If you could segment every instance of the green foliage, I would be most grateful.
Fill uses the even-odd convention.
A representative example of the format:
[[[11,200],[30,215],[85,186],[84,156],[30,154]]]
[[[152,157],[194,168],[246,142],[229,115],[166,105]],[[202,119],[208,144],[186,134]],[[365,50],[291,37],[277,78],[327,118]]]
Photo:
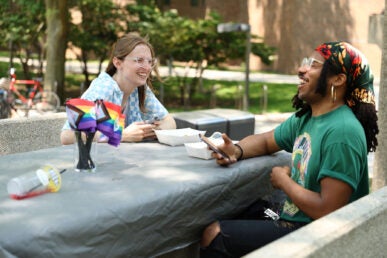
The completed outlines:
[[[0,62],[0,78],[8,78],[9,76],[9,71],[10,65],[6,62]],[[22,78],[22,76],[24,75],[20,74],[21,69],[20,64],[16,64],[13,66],[16,70],[17,77]]]
[[[171,64],[173,60],[183,62],[188,66],[197,69],[197,77],[193,78],[183,76],[176,79],[178,98],[181,105],[194,101],[193,96],[208,95],[212,89],[203,86],[201,75],[204,69],[211,67],[219,68],[228,61],[233,60],[244,61],[246,47],[246,32],[217,33],[217,25],[222,22],[222,16],[212,11],[206,19],[195,20],[180,16],[175,10],[168,10],[163,12],[158,9],[155,0],[138,0],[136,4],[128,4],[123,7],[110,0],[68,0],[68,8],[72,11],[79,11],[82,18],[80,23],[69,20],[68,46],[73,49],[82,65],[82,72],[86,88],[93,76],[88,70],[88,61],[97,60],[101,69],[101,65],[108,57],[112,44],[124,33],[135,31],[144,36],[148,36],[162,64]],[[0,10],[3,14],[0,18],[0,45],[2,49],[8,49],[10,40],[14,43],[17,56],[22,60],[23,70],[27,69],[28,60],[32,53],[39,53],[34,56],[43,62],[46,24],[44,0],[0,0]],[[256,35],[251,35],[252,53],[261,57],[262,61],[269,64],[275,49],[260,42],[261,38]],[[29,78],[26,72],[22,78]]]
[[[245,56],[247,36],[245,32],[217,33],[217,25],[223,22],[220,15],[212,11],[206,19],[195,20],[179,16],[175,10],[170,10],[162,12],[157,8],[154,1],[144,1],[148,4],[140,4],[138,0],[136,5],[128,5],[127,10],[132,18],[128,21],[127,26],[129,31],[136,31],[144,36],[148,36],[158,55],[163,64],[172,64],[166,61],[177,61],[184,62],[188,68],[196,68],[197,78],[189,78],[185,76],[177,81],[179,88],[177,92],[180,92],[179,101],[187,109],[192,101],[192,96],[196,93],[208,93],[206,88],[202,87],[202,80],[201,76],[204,70],[208,67],[213,67],[218,68],[223,64],[231,60],[244,60]],[[274,54],[274,49],[267,46],[263,43],[258,42],[260,38],[256,35],[252,35],[252,53],[260,56],[264,63],[271,64],[270,56]]]
[[[194,45],[201,53],[199,56],[201,57],[201,61],[206,60],[208,63],[208,65],[218,67],[220,63],[226,62],[226,61],[244,58],[246,41],[246,35],[242,33],[235,32],[218,34],[217,29],[217,25],[222,22],[221,17],[215,12],[211,12],[208,19],[202,20],[197,21],[197,32],[195,36]]]
[[[176,12],[172,11],[160,12],[158,9],[151,6],[143,5],[128,5],[127,10],[131,17],[137,17],[137,19],[131,19],[127,21],[127,27],[129,32],[137,31],[143,36],[149,37],[150,41],[157,52],[157,56],[162,60],[167,60],[173,57],[177,57],[182,50],[177,47],[180,41],[186,41],[187,36],[186,33],[188,25],[185,18],[179,16]]]
[[[262,113],[264,111],[262,106],[264,94],[263,86],[267,85],[267,91],[268,103],[266,112],[293,112],[291,100],[294,95],[297,91],[295,85],[291,84],[265,83],[257,82],[251,82],[249,90],[249,111],[256,114]],[[242,82],[234,81],[213,80],[203,79],[203,86],[207,92],[210,92],[214,85],[220,87],[214,92],[215,96],[211,96],[211,94],[198,92],[194,93],[191,99],[191,103],[190,110],[211,108],[210,103],[211,97],[216,97],[217,107],[224,108],[239,108],[242,100],[243,92],[241,89],[243,89]],[[163,102],[168,109],[172,112],[182,111],[184,110],[179,101],[179,77],[169,77],[164,79],[164,83],[156,82],[153,84],[157,94],[163,85],[165,98]]]
[[[2,14],[0,20],[0,25],[2,29],[0,31],[0,42],[2,47],[7,47],[10,41],[13,41],[15,45],[26,46],[32,44],[41,36],[45,28],[45,8],[43,0],[38,0],[34,1],[24,0],[13,1],[5,0],[0,0],[0,10]]]
[[[73,21],[70,25],[70,31],[68,39],[72,49],[77,48],[81,49],[80,53],[74,50],[77,56],[77,58],[83,65],[83,73],[85,76],[85,81],[88,86],[89,83],[89,73],[87,69],[87,62],[93,59],[97,59],[101,63],[108,58],[109,52],[112,45],[117,39],[119,34],[124,28],[120,25],[120,21],[123,17],[122,14],[112,1],[100,0],[92,0],[74,1],[69,4],[75,9],[72,10],[78,10],[82,15],[82,22],[76,25]]]
[[[204,19],[195,20],[179,16],[175,10],[169,10],[161,12],[152,1],[146,1],[147,5],[138,4],[134,5],[127,5],[127,10],[132,19],[128,20],[127,27],[129,31],[136,31],[144,36],[148,36],[157,53],[161,60],[166,60],[171,59],[184,62],[193,61],[199,64],[205,60],[209,66],[219,67],[220,64],[230,60],[238,59],[243,60],[245,55],[246,47],[246,33],[240,32],[217,33],[217,25],[222,22],[221,16],[215,12],[211,12],[208,18]],[[265,64],[271,64],[270,56],[274,55],[275,49],[261,42],[257,42],[261,39],[256,35],[252,35],[252,53],[260,57]]]
[[[268,89],[267,91],[268,101],[266,112],[271,113],[293,112],[291,100],[294,95],[297,91],[296,85],[279,83],[271,83],[251,82],[249,92],[249,111],[255,114],[259,114],[264,112],[262,104],[263,96],[263,86],[266,85]],[[241,108],[241,104],[243,93],[240,89],[243,89],[243,82],[235,81],[213,80],[203,79],[203,86],[207,92],[210,92],[214,85],[219,87],[216,91],[215,95],[216,99],[216,107],[223,108]],[[186,110],[180,103],[179,97],[180,83],[181,77],[165,77],[162,82],[155,81],[153,84],[156,96],[160,98],[161,89],[163,89],[164,97],[162,101],[166,108],[171,112],[178,112]],[[66,98],[80,97],[80,84],[82,81],[82,76],[78,74],[66,74]],[[189,110],[195,110],[211,108],[210,101],[214,95],[197,92],[192,95],[192,101]]]
[[[272,61],[271,57],[275,54],[277,48],[269,46],[261,42],[253,42],[251,45],[251,53],[260,57],[262,62],[267,65],[269,65],[273,62]]]
[[[11,56],[15,56],[18,57],[23,66],[25,77],[30,77],[27,63],[28,63],[33,52],[38,54],[38,60],[41,60],[45,38],[46,21],[45,20],[45,9],[44,0],[38,0],[34,1],[26,0],[15,0],[11,1],[7,0],[0,0],[0,11],[2,15],[0,17],[0,45],[2,49],[11,49]]]

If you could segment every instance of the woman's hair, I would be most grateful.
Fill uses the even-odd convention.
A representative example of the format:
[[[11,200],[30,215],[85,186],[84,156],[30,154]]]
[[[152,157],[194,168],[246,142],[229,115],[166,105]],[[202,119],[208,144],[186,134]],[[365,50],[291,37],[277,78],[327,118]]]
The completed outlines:
[[[367,144],[367,152],[374,152],[378,144],[376,136],[379,132],[377,121],[378,119],[376,113],[375,105],[368,103],[361,102],[351,97],[353,89],[349,86],[350,81],[347,80],[347,84],[345,96],[346,100],[346,104],[350,107],[357,118],[360,122],[364,130],[366,138]],[[332,64],[332,63],[328,58],[324,63],[322,69],[317,85],[316,92],[324,96],[327,94],[327,80],[330,76],[335,75],[342,73],[342,71]],[[311,109],[310,105],[298,98],[298,93],[292,98],[293,107],[297,109],[296,114],[297,117],[300,117],[309,112]],[[355,101],[354,105],[348,105],[349,100]]]
[[[132,33],[129,33],[118,39],[116,43],[113,45],[109,62],[107,67],[105,71],[111,76],[115,74],[117,70],[113,63],[113,58],[115,57],[122,60],[133,51],[136,46],[141,45],[146,45],[150,50],[153,59],[155,58],[155,54],[154,50],[152,46],[149,42],[147,38],[144,38]],[[146,95],[145,85],[138,87],[139,105],[141,111],[145,113],[145,93]],[[147,78],[146,84],[148,88],[149,86],[153,91],[152,80],[152,74]],[[157,68],[157,63],[153,70],[155,73],[157,79],[161,80],[161,78]]]

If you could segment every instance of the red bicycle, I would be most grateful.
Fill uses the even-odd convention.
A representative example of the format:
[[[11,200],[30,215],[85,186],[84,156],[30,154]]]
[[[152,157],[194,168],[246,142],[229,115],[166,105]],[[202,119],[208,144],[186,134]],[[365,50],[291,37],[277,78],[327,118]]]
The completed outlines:
[[[40,113],[51,112],[55,112],[59,110],[60,104],[60,100],[57,94],[52,91],[44,90],[42,84],[42,79],[22,80],[18,80],[16,77],[15,68],[10,68],[10,78],[5,84],[3,80],[1,87],[3,91],[2,105],[0,105],[0,113],[3,116],[7,113],[10,118],[13,109],[20,116],[20,111],[24,113],[27,118],[30,110],[35,110]],[[5,102],[8,102],[9,107],[6,107]],[[25,87],[17,87],[21,85]],[[5,118],[5,117],[0,117],[1,118]]]

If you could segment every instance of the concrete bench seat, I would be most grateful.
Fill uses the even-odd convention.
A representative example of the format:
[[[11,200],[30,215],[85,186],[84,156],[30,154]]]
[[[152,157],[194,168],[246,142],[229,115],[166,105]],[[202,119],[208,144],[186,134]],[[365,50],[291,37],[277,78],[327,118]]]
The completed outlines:
[[[302,228],[267,245],[245,256],[245,258],[274,257],[340,257],[386,257],[387,253],[387,186],[386,186],[332,213],[317,220]]]
[[[67,117],[66,112],[56,113],[27,118],[7,119],[0,119],[0,155],[31,151],[53,147],[61,145],[60,140],[60,132]]]
[[[188,127],[199,130],[206,130],[206,136],[211,136],[215,132],[227,133],[230,138],[234,140],[240,140],[249,135],[254,134],[255,128],[255,116],[249,112],[232,109],[222,109],[219,108],[215,109],[210,109],[175,113],[172,114],[176,122],[177,128],[184,128]]]
[[[387,240],[387,186],[386,186],[356,201],[293,232],[263,247],[244,256],[244,258],[264,258],[271,257],[292,258],[315,257],[319,258],[334,257],[386,257],[387,251],[386,238]],[[156,258],[199,258],[199,243],[194,243],[184,248]]]

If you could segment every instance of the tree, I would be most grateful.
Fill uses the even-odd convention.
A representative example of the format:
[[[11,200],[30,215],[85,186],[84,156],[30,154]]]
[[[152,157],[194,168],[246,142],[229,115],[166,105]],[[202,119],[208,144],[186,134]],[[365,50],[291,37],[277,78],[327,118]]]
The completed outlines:
[[[67,46],[68,11],[67,10],[67,0],[63,0],[59,1],[55,0],[45,0],[46,8],[47,32],[46,67],[44,82],[44,88],[47,90],[57,91],[59,96],[63,101],[64,98],[64,90],[65,68],[65,54]]]
[[[211,12],[208,18],[204,19],[194,20],[179,16],[177,12],[173,10],[162,12],[158,9],[153,1],[146,1],[145,5],[138,1],[137,5],[129,4],[127,9],[131,19],[127,21],[127,26],[129,31],[137,31],[144,36],[149,36],[151,42],[154,47],[159,58],[171,65],[173,60],[186,63],[186,72],[191,68],[196,69],[196,77],[188,78],[187,74],[183,76],[177,76],[181,78],[180,89],[181,93],[180,102],[188,110],[190,103],[190,99],[194,94],[198,90],[203,93],[202,82],[202,75],[205,69],[210,66],[219,68],[224,63],[231,60],[243,60],[245,55],[246,47],[246,37],[245,33],[235,32],[225,33],[221,34],[217,33],[217,25],[222,22],[222,18],[215,12]],[[274,53],[275,49],[270,47],[259,41],[260,38],[256,35],[252,35],[252,53],[260,57],[267,65],[272,61],[268,58]],[[170,71],[173,71],[172,66]]]
[[[10,50],[10,65],[13,66],[13,56],[18,57],[23,68],[24,76],[25,79],[31,79],[29,63],[33,54],[37,55],[33,57],[39,61],[37,66],[39,74],[43,74],[43,59],[45,36],[45,30],[46,26],[45,17],[45,8],[43,0],[32,1],[26,0],[13,1],[5,0],[0,0],[0,11],[2,14],[0,17],[0,24],[1,28],[0,33],[0,45]]]
[[[102,63],[107,58],[112,45],[117,40],[119,32],[123,31],[122,22],[123,18],[120,7],[116,6],[112,1],[100,0],[85,0],[81,1],[72,1],[73,3],[69,5],[75,8],[73,10],[78,10],[82,16],[82,21],[78,24],[71,23],[69,37],[70,47],[76,55],[77,59],[81,62],[82,72],[85,77],[85,84],[87,88],[90,83],[90,73],[88,67],[88,63],[92,58],[96,58],[99,62],[99,69],[98,73],[101,71]]]
[[[379,94],[378,113],[378,126],[379,124],[378,145],[376,153],[375,151],[372,185],[372,190],[376,190],[386,185],[387,175],[387,160],[385,157],[387,150],[387,103],[386,98],[387,94],[386,90],[387,84],[387,68],[386,70],[387,62],[387,13],[384,11],[383,41],[382,58],[382,64]],[[385,6],[387,6],[387,0],[385,2]]]

